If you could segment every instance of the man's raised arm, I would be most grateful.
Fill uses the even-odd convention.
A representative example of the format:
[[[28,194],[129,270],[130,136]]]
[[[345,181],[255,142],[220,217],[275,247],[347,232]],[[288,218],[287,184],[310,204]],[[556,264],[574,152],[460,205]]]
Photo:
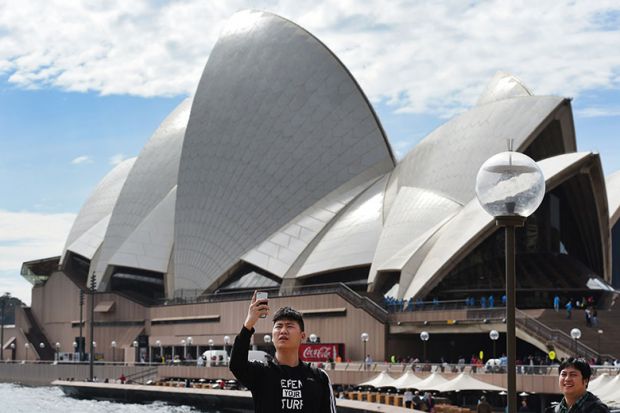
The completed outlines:
[[[252,389],[256,383],[257,371],[257,365],[248,361],[248,354],[251,336],[254,332],[254,326],[262,314],[268,315],[269,308],[266,300],[256,301],[256,291],[255,291],[248,309],[248,313],[240,332],[235,339],[231,355],[229,368],[235,377],[247,388]]]

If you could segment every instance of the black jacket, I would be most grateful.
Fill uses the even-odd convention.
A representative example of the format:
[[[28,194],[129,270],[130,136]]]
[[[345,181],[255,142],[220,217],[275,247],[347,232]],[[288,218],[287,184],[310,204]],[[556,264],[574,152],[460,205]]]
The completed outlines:
[[[570,409],[570,413],[609,413],[608,407],[596,396],[587,391],[584,402],[578,407],[574,406]],[[556,413],[560,412],[560,404],[547,408],[545,412],[548,413]]]
[[[294,367],[279,365],[276,360],[271,360],[266,364],[254,361],[248,362],[248,354],[251,336],[254,332],[243,327],[234,342],[230,362],[230,370],[239,381],[252,392],[256,413],[287,413],[291,412],[300,413],[336,413],[335,401],[328,375],[323,370],[312,368],[309,364],[301,362],[298,366]]]

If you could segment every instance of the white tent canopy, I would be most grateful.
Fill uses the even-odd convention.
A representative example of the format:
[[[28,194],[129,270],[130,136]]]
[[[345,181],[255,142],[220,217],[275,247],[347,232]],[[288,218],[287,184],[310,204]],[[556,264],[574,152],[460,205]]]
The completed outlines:
[[[602,400],[606,400],[610,397],[614,398],[613,397],[615,393],[617,393],[620,388],[620,374],[610,380],[604,385],[591,392]]]
[[[415,375],[412,370],[408,370],[404,374],[394,381],[394,386],[399,389],[413,388],[417,388],[417,384],[423,380]]]
[[[384,371],[377,376],[370,380],[366,382],[359,384],[359,386],[372,386],[376,388],[385,387],[395,387],[394,382],[396,381]]]
[[[439,386],[449,381],[437,373],[433,373],[425,379],[419,382],[415,387],[420,390],[435,390]]]
[[[612,376],[611,378],[607,373],[603,373],[597,377],[593,380],[589,382],[588,389],[588,391],[594,393],[599,389],[606,385],[608,382],[612,380]]]
[[[441,385],[432,388],[440,392],[473,390],[490,391],[505,391],[506,389],[474,378],[465,373],[462,373],[453,379]]]
[[[607,404],[610,408],[615,408],[620,407],[620,389],[618,389],[614,392],[612,392],[608,394],[602,398],[603,402]]]

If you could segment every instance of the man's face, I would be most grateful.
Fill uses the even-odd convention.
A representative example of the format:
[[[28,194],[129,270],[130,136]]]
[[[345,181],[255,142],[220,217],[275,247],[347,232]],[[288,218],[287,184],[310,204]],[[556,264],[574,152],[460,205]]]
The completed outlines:
[[[300,326],[297,321],[283,319],[275,322],[272,331],[272,338],[274,345],[277,350],[298,348],[303,340],[305,339],[305,332],[301,331]]]
[[[559,380],[559,384],[560,390],[564,396],[568,396],[574,398],[578,398],[586,392],[587,380],[583,378],[581,372],[573,367],[565,367],[560,373]]]

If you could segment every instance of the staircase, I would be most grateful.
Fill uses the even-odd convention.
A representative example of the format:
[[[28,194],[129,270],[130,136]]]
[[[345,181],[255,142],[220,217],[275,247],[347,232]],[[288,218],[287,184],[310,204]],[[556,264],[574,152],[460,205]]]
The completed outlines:
[[[126,377],[127,381],[132,381],[130,382],[145,384],[149,380],[156,380],[158,376],[158,367],[156,366],[143,371],[139,371]]]
[[[608,310],[598,310],[598,325],[594,327],[586,327],[584,310],[573,310],[572,319],[566,319],[566,310],[557,312],[552,309],[519,311],[517,317],[517,325],[548,343],[552,343],[569,353],[574,354],[577,347],[577,354],[590,358],[600,356],[604,360],[608,358],[620,358],[620,327],[620,306],[615,306]],[[575,342],[570,336],[570,332],[574,327],[581,330],[581,338]],[[600,329],[603,333],[597,333]]]
[[[23,307],[22,309],[30,326],[29,330],[24,333],[31,345],[31,347],[39,356],[39,360],[54,360],[55,352],[54,350],[39,326],[33,315],[30,307]],[[43,348],[40,347],[40,343],[44,344]]]

